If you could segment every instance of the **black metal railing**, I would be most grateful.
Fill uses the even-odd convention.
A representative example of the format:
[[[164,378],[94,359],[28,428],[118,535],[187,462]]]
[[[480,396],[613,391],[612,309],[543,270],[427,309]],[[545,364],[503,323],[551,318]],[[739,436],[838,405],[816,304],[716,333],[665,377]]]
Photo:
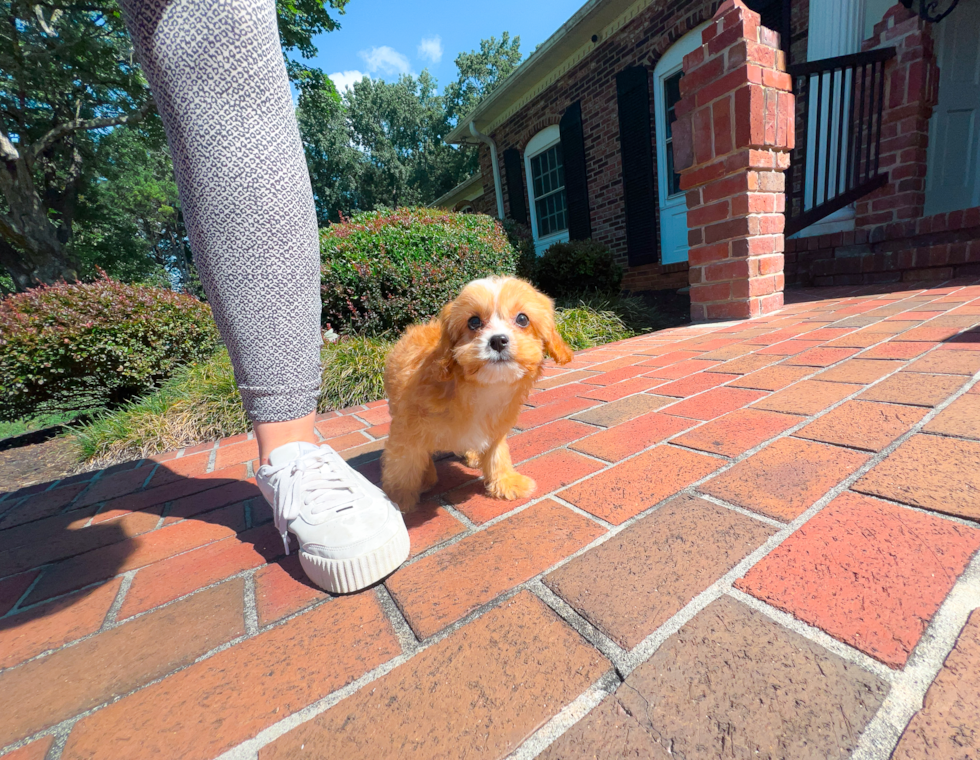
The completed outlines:
[[[792,234],[817,222],[885,184],[888,180],[887,173],[880,172],[880,155],[886,62],[895,56],[895,48],[885,48],[800,64],[788,67],[797,101],[796,148],[787,177],[786,235]]]

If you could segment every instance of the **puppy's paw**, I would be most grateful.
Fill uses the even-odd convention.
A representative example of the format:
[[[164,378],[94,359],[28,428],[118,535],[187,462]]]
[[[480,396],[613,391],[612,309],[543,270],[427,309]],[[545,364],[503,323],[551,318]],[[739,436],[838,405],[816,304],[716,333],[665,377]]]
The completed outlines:
[[[402,513],[409,513],[414,512],[418,505],[419,501],[419,493],[406,491],[401,489],[387,488],[383,489],[390,500],[396,504]]]
[[[511,471],[500,476],[496,479],[487,483],[486,489],[489,494],[497,499],[513,500],[528,497],[534,492],[536,485],[534,480],[515,471]]]
[[[462,454],[458,455],[466,466],[472,469],[479,469],[481,465],[481,458],[475,451],[467,451]]]
[[[423,493],[428,491],[437,485],[439,478],[434,462],[430,462],[429,466],[424,477],[421,489]]]

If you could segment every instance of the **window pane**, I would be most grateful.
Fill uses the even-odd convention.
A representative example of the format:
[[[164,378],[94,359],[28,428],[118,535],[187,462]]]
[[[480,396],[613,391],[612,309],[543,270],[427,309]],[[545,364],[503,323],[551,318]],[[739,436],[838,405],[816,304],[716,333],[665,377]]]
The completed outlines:
[[[663,81],[664,91],[664,99],[666,114],[666,123],[665,127],[666,135],[668,139],[672,137],[672,126],[676,118],[675,108],[676,104],[680,99],[680,92],[679,85],[683,72],[678,73]]]
[[[539,237],[545,237],[567,229],[567,217],[564,187],[564,172],[561,148],[560,143],[531,158],[532,183],[535,199],[535,210]]]
[[[674,171],[674,157],[672,143],[668,143],[666,147],[667,171],[668,195],[672,195],[681,192],[680,183],[680,175]]]

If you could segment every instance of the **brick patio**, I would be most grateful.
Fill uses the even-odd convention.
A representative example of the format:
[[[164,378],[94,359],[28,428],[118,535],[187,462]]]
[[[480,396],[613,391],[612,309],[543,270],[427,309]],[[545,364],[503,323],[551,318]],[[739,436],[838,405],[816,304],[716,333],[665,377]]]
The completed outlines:
[[[980,446],[980,284],[950,283],[929,289],[853,288],[790,291],[783,311],[749,322],[686,326],[583,352],[568,367],[548,369],[510,442],[515,463],[539,483],[534,499],[506,503],[485,497],[476,473],[451,458],[439,461],[440,482],[409,520],[413,557],[383,584],[352,597],[332,598],[305,583],[295,557],[287,558],[253,482],[255,443],[242,436],[3,495],[0,505],[0,754],[18,760],[97,758],[491,758],[819,758],[838,757],[977,760],[980,751]],[[389,417],[383,402],[321,417],[318,432],[375,482]]]

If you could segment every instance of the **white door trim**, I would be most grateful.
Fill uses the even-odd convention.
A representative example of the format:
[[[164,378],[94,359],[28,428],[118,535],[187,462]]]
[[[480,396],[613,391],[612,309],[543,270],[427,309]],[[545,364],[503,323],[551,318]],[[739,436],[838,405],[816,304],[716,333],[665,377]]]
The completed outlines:
[[[536,254],[541,256],[548,247],[557,242],[567,242],[570,236],[567,229],[543,238],[539,237],[531,165],[531,158],[549,149],[560,142],[560,129],[558,125],[551,125],[534,135],[525,147],[524,152],[525,175],[529,200],[532,235],[534,241]]]
[[[680,71],[683,65],[683,58],[701,46],[702,30],[713,22],[706,22],[685,35],[667,50],[655,66],[653,74],[654,102],[654,117],[656,138],[658,195],[659,203],[661,263],[667,264],[687,260],[686,248],[682,259],[673,256],[676,246],[669,252],[664,244],[669,237],[670,214],[664,211],[679,213],[678,206],[683,203],[686,209],[685,193],[681,192],[667,198],[668,186],[666,148],[666,110],[663,91],[663,81]]]

